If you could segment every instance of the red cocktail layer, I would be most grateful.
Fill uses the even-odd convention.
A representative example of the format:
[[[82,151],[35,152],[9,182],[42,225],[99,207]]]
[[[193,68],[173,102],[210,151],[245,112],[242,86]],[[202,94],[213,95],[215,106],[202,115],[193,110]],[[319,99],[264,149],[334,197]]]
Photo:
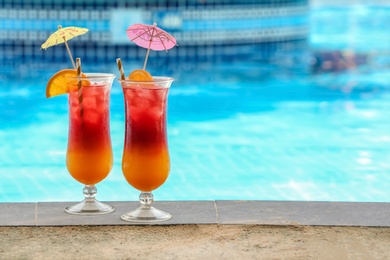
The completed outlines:
[[[153,88],[144,87],[142,88],[123,88],[125,101],[126,117],[126,131],[124,151],[122,165],[123,172],[125,177],[130,184],[137,189],[143,191],[151,191],[163,184],[168,176],[170,166],[167,139],[166,122],[166,108],[168,88],[157,89]]]
[[[82,101],[80,106],[78,91],[69,93],[69,134],[67,156],[67,166],[70,173],[74,178],[84,184],[96,184],[105,178],[110,171],[113,163],[113,157],[111,145],[109,121],[109,90],[108,86],[95,85],[87,87],[83,87],[82,96]]]

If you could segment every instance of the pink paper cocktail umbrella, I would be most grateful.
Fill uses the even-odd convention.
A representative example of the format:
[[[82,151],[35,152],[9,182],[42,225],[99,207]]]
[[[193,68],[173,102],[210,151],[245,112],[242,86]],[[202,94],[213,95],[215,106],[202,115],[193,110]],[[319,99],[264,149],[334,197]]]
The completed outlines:
[[[158,28],[156,22],[152,25],[140,24],[135,24],[129,27],[126,31],[126,33],[130,40],[139,46],[148,49],[146,55],[143,68],[145,70],[150,50],[160,51],[164,50],[167,51],[177,45],[176,43],[176,39],[168,33],[162,29]]]

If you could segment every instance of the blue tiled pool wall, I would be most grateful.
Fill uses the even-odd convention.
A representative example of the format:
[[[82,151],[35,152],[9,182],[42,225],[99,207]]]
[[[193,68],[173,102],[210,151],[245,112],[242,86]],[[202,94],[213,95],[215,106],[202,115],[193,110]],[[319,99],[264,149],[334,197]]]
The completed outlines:
[[[186,60],[194,61],[199,60],[230,59],[248,57],[256,59],[268,59],[281,52],[302,51],[307,49],[306,41],[308,36],[308,2],[300,0],[268,0],[262,1],[216,0],[212,2],[193,0],[181,1],[134,1],[75,1],[67,0],[53,1],[46,0],[36,1],[4,1],[0,2],[0,60],[2,69],[12,71],[21,64],[42,64],[68,62],[66,48],[54,47],[44,50],[40,49],[41,44],[56,30],[58,25],[86,27],[91,31],[68,42],[76,56],[90,62],[112,61],[117,57],[124,59],[143,59],[146,51],[130,42],[125,33],[128,26],[134,23],[150,23],[157,22],[158,26],[168,31],[175,36],[180,48],[171,49],[168,56],[165,52],[152,52],[151,57],[158,56],[160,62],[167,62],[163,59]]]

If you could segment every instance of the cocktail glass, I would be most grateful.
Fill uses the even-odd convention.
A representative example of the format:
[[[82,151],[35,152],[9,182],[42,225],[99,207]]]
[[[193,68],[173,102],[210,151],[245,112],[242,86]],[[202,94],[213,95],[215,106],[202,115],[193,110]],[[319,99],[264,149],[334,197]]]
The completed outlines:
[[[164,77],[153,77],[153,82],[147,82],[133,81],[126,79],[120,81],[124,95],[126,120],[125,127],[125,135],[124,148],[122,160],[122,170],[125,178],[129,184],[141,192],[139,199],[141,204],[139,208],[124,214],[120,217],[126,221],[149,223],[168,220],[173,216],[163,211],[159,210],[152,206],[154,199],[152,192],[164,183],[168,176],[170,169],[170,162],[167,139],[166,115],[167,109],[167,101],[168,91],[174,78]]]
[[[108,175],[112,168],[113,164],[113,154],[110,133],[109,113],[110,97],[110,91],[115,75],[111,74],[95,73],[90,73],[82,77],[82,93],[80,98],[78,90],[69,92],[69,127],[68,144],[66,158],[66,162],[67,168],[72,177],[84,185],[83,193],[85,197],[83,201],[75,205],[65,208],[66,212],[72,214],[90,215],[111,213],[115,210],[114,207],[98,201],[94,198],[97,192],[95,185],[104,179]],[[76,78],[70,82],[78,82]],[[70,89],[78,88],[73,86]]]

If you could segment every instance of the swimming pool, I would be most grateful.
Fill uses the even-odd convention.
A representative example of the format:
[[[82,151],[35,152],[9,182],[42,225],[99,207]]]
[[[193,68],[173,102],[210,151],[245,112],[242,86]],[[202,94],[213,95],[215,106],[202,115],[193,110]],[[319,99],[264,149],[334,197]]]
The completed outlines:
[[[170,176],[165,184],[154,192],[156,200],[195,200],[228,199],[349,201],[390,201],[390,97],[389,48],[381,42],[374,41],[372,50],[380,50],[383,54],[371,53],[368,44],[379,35],[374,33],[372,40],[365,33],[365,41],[352,43],[346,39],[331,44],[330,49],[364,50],[371,54],[370,60],[354,69],[346,69],[331,73],[310,73],[310,63],[297,69],[293,61],[282,64],[256,61],[180,63],[174,64],[164,69],[150,68],[153,74],[166,74],[175,77],[169,96],[168,125],[168,135],[172,166]],[[0,94],[0,202],[81,200],[82,185],[76,182],[68,173],[65,166],[68,118],[66,95],[50,99],[44,98],[46,81],[59,67],[50,67],[45,70],[30,71],[26,70],[22,77],[13,79],[2,78]],[[121,173],[121,162],[124,128],[123,96],[119,85],[116,81],[113,86],[111,100],[111,130],[115,162],[111,174],[97,186],[99,200],[137,200],[138,192],[128,185]],[[316,27],[311,36],[310,47],[322,51],[326,45],[326,34],[337,35],[337,29],[331,32]],[[95,66],[88,64],[88,71],[103,70],[117,74],[114,56],[112,64]],[[327,15],[341,10],[321,9],[318,17],[326,20]],[[138,66],[138,62],[129,60],[124,63],[128,71]]]

